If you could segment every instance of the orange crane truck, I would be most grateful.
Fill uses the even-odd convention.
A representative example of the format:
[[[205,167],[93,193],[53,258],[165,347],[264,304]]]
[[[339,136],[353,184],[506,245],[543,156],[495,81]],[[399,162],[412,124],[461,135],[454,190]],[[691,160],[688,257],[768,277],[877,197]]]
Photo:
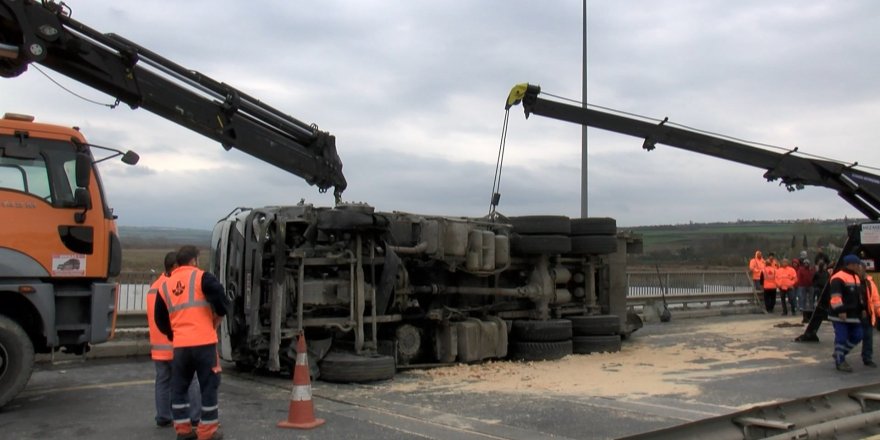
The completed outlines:
[[[0,223],[3,229],[0,235],[0,408],[13,398],[26,384],[32,371],[35,352],[44,353],[63,348],[68,352],[82,354],[90,345],[106,341],[113,336],[117,289],[110,279],[118,274],[121,266],[121,248],[113,212],[107,203],[90,146],[76,128],[39,123],[28,115],[6,114],[0,121]],[[111,150],[113,154],[105,158],[122,155],[124,163],[134,164],[138,155]]]

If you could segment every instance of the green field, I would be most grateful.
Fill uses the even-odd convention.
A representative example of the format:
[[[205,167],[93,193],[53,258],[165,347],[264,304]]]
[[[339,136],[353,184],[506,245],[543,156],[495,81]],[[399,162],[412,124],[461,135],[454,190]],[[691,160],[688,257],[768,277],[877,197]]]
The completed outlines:
[[[853,220],[842,219],[838,220],[808,220],[777,222],[765,221],[672,225],[625,228],[642,236],[644,244],[644,254],[631,256],[631,261],[636,264],[692,265],[729,266],[741,267],[759,249],[766,254],[772,252],[781,257],[797,257],[801,250],[806,250],[811,256],[820,251],[832,254],[844,245],[846,238],[846,224],[852,224]]]
[[[122,270],[127,272],[162,271],[164,258],[166,253],[177,249],[184,245],[195,245],[201,249],[200,264],[204,267],[208,262],[209,256],[208,249],[210,245],[210,231],[189,229],[167,228],[127,227],[119,227],[120,236],[123,246],[123,259]]]

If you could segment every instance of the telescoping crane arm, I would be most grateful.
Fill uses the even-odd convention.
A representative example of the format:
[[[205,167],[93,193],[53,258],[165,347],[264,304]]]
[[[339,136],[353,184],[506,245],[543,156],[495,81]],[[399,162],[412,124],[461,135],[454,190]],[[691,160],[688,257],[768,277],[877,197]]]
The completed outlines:
[[[826,187],[837,191],[840,196],[872,220],[880,219],[880,177],[855,168],[856,164],[848,164],[796,155],[797,148],[785,153],[780,153],[720,137],[666,125],[666,119],[659,124],[616,114],[540,98],[540,86],[528,84],[519,84],[512,89],[506,104],[507,109],[522,102],[526,117],[534,114],[632,136],[644,139],[643,148],[650,151],[654,149],[656,144],[662,144],[765,169],[764,177],[771,181],[779,180],[790,190],[800,189],[808,185]]]
[[[227,150],[235,148],[303,178],[323,192],[332,187],[338,200],[346,186],[341,161],[336,151],[334,136],[285,114],[228,85],[183,67],[115,34],[102,34],[71,18],[66,5],[52,1],[36,2],[32,0],[0,0],[0,77],[15,77],[24,72],[29,64],[35,62],[110,95],[134,108],[140,107],[219,142]]]

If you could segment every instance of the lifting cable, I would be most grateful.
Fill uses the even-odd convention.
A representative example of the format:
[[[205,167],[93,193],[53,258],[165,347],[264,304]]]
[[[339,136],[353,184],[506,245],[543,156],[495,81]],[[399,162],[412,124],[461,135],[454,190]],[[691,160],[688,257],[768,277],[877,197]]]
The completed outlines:
[[[495,174],[493,180],[493,185],[490,200],[489,214],[488,216],[490,220],[494,220],[496,215],[496,208],[500,200],[500,187],[504,153],[506,145],[506,139],[510,112],[509,107],[505,112],[501,137],[496,163]]]

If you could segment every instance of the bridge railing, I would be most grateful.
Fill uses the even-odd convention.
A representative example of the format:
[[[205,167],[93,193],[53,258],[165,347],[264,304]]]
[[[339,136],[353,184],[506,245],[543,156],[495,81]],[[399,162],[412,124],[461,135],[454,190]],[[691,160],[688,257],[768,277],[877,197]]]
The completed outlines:
[[[715,306],[755,305],[758,299],[751,280],[745,270],[662,270],[658,271],[627,271],[627,287],[628,285],[627,305],[637,311],[642,311],[646,308],[655,308],[664,301],[670,309],[689,309],[697,306],[708,308]],[[158,277],[158,273],[146,272],[122,272],[117,279],[120,287],[117,307],[118,313],[117,326],[122,327],[146,327],[146,296],[150,285]]]

